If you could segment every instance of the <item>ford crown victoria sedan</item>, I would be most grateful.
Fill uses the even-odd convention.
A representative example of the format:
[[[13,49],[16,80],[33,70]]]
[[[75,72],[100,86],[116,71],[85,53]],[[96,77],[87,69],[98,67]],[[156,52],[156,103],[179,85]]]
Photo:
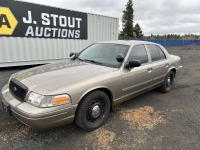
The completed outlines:
[[[161,45],[149,42],[139,41],[111,41],[107,42],[102,42],[93,44],[78,53],[70,53],[71,58],[63,62],[45,65],[22,71],[12,75],[9,80],[7,85],[4,86],[2,90],[2,104],[4,109],[8,115],[12,115],[25,124],[34,128],[46,129],[71,123],[75,121],[77,125],[87,131],[91,131],[101,126],[108,118],[110,112],[115,104],[120,103],[152,89],[156,88],[165,93],[171,90],[174,80],[181,70],[180,57],[169,54]]]

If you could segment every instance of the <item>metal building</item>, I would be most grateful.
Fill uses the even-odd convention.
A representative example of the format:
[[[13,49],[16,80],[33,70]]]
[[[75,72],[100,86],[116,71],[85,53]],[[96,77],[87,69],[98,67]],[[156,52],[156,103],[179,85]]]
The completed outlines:
[[[50,63],[62,60],[69,57],[69,52],[78,52],[89,45],[96,42],[112,40],[118,40],[118,33],[119,19],[117,18],[111,17],[88,13],[78,14],[79,12],[61,9],[45,6],[22,2],[9,0],[6,2],[0,1],[0,12],[4,11],[5,15],[1,15],[0,17],[6,17],[2,23],[0,22],[0,67],[15,66],[24,65],[39,64]],[[80,34],[76,40],[74,36],[69,38],[51,37],[50,32],[48,38],[41,36],[37,37],[35,33],[34,36],[36,37],[31,37],[33,33],[28,29],[30,26],[34,28],[41,26],[40,31],[46,28],[49,32],[51,30],[53,25],[57,28],[64,29],[57,26],[58,22],[56,19],[60,19],[60,26],[65,24],[64,16],[69,19],[74,19],[73,15],[79,17],[79,21],[80,25],[76,28],[74,24],[74,30],[80,32]],[[17,19],[16,27],[12,33],[7,29],[13,21],[12,17],[9,17],[13,15]],[[34,18],[33,14],[39,14],[43,17],[42,24],[38,22],[41,22],[41,18],[36,21],[28,22],[28,18]],[[22,12],[18,13],[21,7],[27,8],[22,17]],[[84,19],[79,16],[85,15],[86,19],[84,25],[81,24]],[[79,29],[78,29],[81,25],[86,28]],[[58,15],[55,15],[55,8],[57,12],[58,10]],[[83,38],[81,38],[83,32],[88,35],[83,35]],[[38,8],[42,7],[40,11],[38,13]],[[50,26],[45,26],[48,22]],[[55,20],[54,24],[50,22]],[[25,28],[27,31],[22,32]],[[65,15],[69,12],[70,15]],[[5,33],[6,30],[10,33]],[[44,12],[40,12],[46,9]],[[30,10],[32,10],[32,15],[30,11]],[[8,22],[5,22],[7,18]],[[3,27],[6,29],[1,29]],[[71,29],[69,27],[68,31]],[[67,11],[66,13],[63,11]],[[52,18],[49,17],[52,16]]]

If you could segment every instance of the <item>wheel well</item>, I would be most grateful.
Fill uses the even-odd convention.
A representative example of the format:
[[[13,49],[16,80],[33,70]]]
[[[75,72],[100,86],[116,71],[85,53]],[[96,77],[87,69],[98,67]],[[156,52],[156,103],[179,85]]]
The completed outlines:
[[[96,90],[100,90],[106,93],[108,96],[110,100],[110,109],[112,112],[113,106],[113,97],[112,93],[109,89],[105,88],[101,88]]]
[[[176,75],[176,69],[174,68],[170,70],[174,73],[174,78]]]
[[[112,112],[113,108],[113,97],[112,93],[109,89],[105,88],[99,88],[95,89],[89,92],[83,96],[79,103],[80,103],[82,99],[90,93],[98,90],[101,91],[102,91],[107,94],[110,100],[110,109]]]

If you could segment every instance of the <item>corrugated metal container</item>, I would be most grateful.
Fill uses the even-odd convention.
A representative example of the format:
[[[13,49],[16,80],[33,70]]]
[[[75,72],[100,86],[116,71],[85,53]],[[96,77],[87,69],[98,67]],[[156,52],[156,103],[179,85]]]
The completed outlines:
[[[25,65],[36,64],[40,64],[49,63],[64,59],[69,57],[69,52],[78,52],[89,45],[96,42],[112,40],[118,40],[118,33],[119,19],[117,18],[110,17],[93,14],[87,13],[88,27],[88,40],[72,39],[57,39],[31,38],[9,37],[0,37],[0,67],[13,66]]]

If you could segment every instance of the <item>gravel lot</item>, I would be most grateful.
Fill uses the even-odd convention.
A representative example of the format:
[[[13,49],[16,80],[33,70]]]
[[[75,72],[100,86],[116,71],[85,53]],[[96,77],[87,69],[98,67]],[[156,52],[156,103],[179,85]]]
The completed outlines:
[[[1,107],[0,108],[0,149],[10,150],[11,149],[29,150],[38,149],[82,149],[86,150],[95,149],[120,149],[151,150],[155,149],[162,150],[172,150],[176,149],[185,150],[195,150],[200,149],[200,47],[189,46],[177,48],[176,47],[168,48],[170,53],[178,55],[182,58],[183,71],[181,75],[177,77],[173,88],[170,93],[164,94],[154,90],[119,105],[115,106],[114,112],[110,114],[109,119],[104,126],[90,133],[84,131],[74,124],[69,125],[46,131],[41,131],[32,129],[24,125],[12,117],[5,117]],[[6,84],[11,74],[30,67],[0,68],[0,89]]]

